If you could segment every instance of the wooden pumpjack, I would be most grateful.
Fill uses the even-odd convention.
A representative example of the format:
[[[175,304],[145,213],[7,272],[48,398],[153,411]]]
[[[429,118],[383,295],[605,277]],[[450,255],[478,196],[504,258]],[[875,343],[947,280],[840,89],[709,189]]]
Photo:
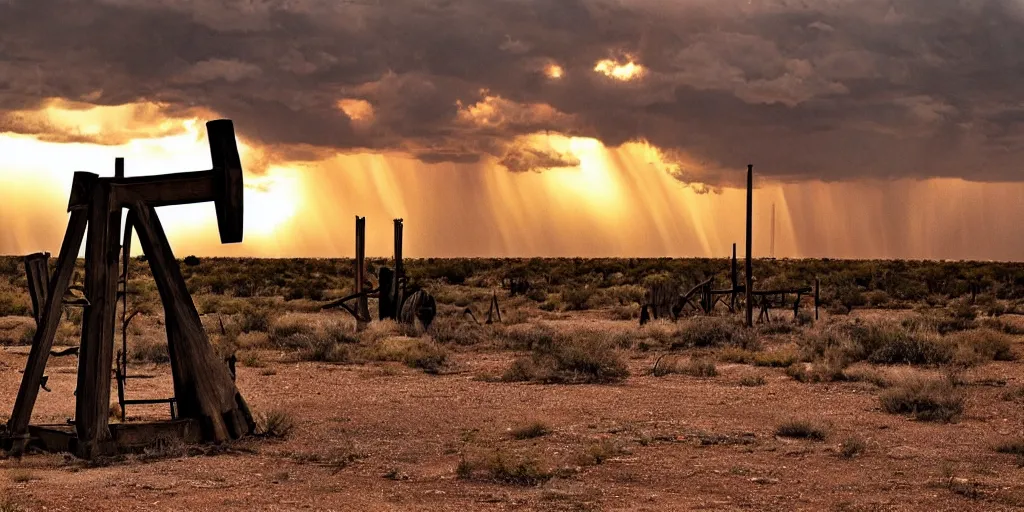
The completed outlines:
[[[13,454],[21,454],[30,442],[49,451],[69,451],[85,459],[135,448],[170,434],[188,441],[224,442],[251,433],[256,426],[247,405],[236,388],[227,366],[219,359],[209,341],[155,210],[159,206],[215,202],[221,243],[239,243],[243,234],[243,190],[242,171],[231,120],[217,120],[206,123],[213,166],[212,170],[158,176],[101,178],[91,173],[75,172],[69,204],[70,218],[55,270],[49,282],[45,302],[14,408],[3,436],[3,445]],[[119,234],[123,209],[128,209],[126,232],[135,229],[150,265],[163,305],[175,395],[180,420],[162,423],[110,425],[110,393],[118,290]],[[60,426],[29,426],[30,420],[62,311],[62,305],[87,228],[85,284],[86,305],[82,329],[73,433]]]

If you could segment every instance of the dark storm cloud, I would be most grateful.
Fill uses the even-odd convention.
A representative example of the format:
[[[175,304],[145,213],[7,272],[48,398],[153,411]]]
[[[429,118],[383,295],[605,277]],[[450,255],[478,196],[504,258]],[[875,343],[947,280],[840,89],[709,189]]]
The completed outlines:
[[[956,176],[980,180],[1020,180],[1015,161],[1024,147],[1024,106],[1018,88],[1024,73],[1024,12],[1021,0],[714,0],[464,0],[257,0],[214,2],[195,0],[10,0],[0,3],[0,129],[38,134],[47,128],[4,114],[34,108],[53,96],[102,106],[153,100],[178,113],[203,108],[234,119],[241,134],[283,155],[356,150],[398,150],[429,162],[474,162],[491,155],[513,172],[573,164],[572,157],[525,145],[515,136],[545,131],[596,137],[611,145],[643,139],[699,165],[673,173],[682,181],[734,186],[748,163],[756,163],[761,174],[783,179],[919,176]],[[641,80],[621,82],[592,71],[597,60],[633,55],[646,71]],[[337,107],[341,98],[364,101],[374,108],[371,120]],[[549,63],[561,65],[565,76],[554,81],[543,74]]]

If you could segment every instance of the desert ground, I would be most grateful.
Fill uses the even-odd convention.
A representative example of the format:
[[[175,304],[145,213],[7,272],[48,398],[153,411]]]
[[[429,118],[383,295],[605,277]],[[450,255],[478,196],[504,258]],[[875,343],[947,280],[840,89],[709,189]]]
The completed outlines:
[[[670,282],[684,290],[709,277],[727,284],[730,264],[724,260],[407,260],[409,281],[437,297],[438,317],[428,329],[376,320],[360,330],[349,313],[319,306],[352,291],[353,260],[253,260],[189,258],[181,265],[212,342],[223,354],[237,354],[237,385],[257,419],[256,435],[221,446],[157,445],[143,452],[85,462],[67,454],[29,453],[20,458],[0,458],[0,511],[53,510],[1011,510],[1024,505],[1024,264],[756,260],[757,289],[821,281],[820,318],[807,301],[796,316],[791,309],[772,309],[772,321],[744,328],[741,315],[719,306],[711,316],[685,310],[677,320],[661,318],[640,326],[640,305],[651,282]],[[128,288],[128,310],[140,312],[128,328],[129,398],[163,398],[173,394],[159,297],[144,261],[135,259]],[[35,327],[20,258],[0,258],[0,421],[13,406]],[[47,368],[49,392],[41,392],[33,423],[65,422],[74,415],[77,357],[52,357]],[[78,344],[82,310],[69,307],[57,336],[58,348]],[[167,406],[134,406],[127,409],[128,422],[168,419]],[[529,281],[529,291],[513,296],[502,282],[511,275]],[[502,321],[483,324],[493,294],[501,305]]]

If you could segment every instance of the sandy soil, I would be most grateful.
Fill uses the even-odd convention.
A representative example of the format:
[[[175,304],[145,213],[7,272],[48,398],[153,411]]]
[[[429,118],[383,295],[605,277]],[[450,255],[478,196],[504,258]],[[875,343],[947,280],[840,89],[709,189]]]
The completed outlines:
[[[502,372],[516,355],[510,352],[457,351],[457,372],[435,377],[400,365],[376,363],[358,366],[281,362],[280,354],[266,351],[264,368],[239,367],[238,384],[254,411],[286,410],[297,423],[287,440],[247,440],[218,455],[189,455],[152,460],[129,459],[94,468],[62,455],[30,454],[20,460],[0,459],[0,491],[7,501],[29,510],[833,510],[1009,510],[1024,505],[1024,471],[1014,456],[995,453],[994,444],[1024,435],[1022,405],[999,398],[1008,386],[1024,386],[1023,363],[991,363],[968,372],[969,400],[965,417],[953,425],[922,422],[881,412],[875,386],[865,383],[801,384],[776,369],[720,364],[718,377],[649,376],[655,354],[631,353],[629,379],[622,385],[548,385],[489,382],[478,376]],[[561,468],[560,476],[534,487],[457,479],[456,468],[462,459],[483,456],[498,450],[535,456],[540,462]],[[72,415],[76,358],[53,359],[49,367],[51,393],[41,393],[34,422],[62,421]],[[10,411],[24,367],[26,346],[0,351],[0,411]],[[169,366],[134,365],[131,373],[154,376],[131,381],[131,396],[156,397],[170,395]],[[825,441],[784,439],[774,435],[778,423],[794,418],[808,418],[829,426]],[[537,439],[513,440],[508,430],[531,421],[543,421],[553,432]],[[615,454],[600,464],[579,465],[580,457],[599,442],[615,446]],[[838,455],[840,443],[853,435],[866,441],[866,452],[849,460]],[[167,418],[164,407],[130,409],[134,417]],[[744,387],[738,382],[751,373],[766,376],[766,386]]]

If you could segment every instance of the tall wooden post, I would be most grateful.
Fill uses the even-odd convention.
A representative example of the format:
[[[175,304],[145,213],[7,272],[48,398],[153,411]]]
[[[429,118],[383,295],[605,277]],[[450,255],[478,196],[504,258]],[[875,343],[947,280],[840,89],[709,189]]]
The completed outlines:
[[[379,320],[391,319],[395,318],[393,290],[393,286],[394,274],[393,270],[384,266],[380,266],[378,273],[379,292],[378,311]]]
[[[403,219],[394,219],[394,247],[395,271],[391,295],[394,312],[393,318],[397,320],[404,300],[406,280],[404,270],[403,251],[404,223]]]
[[[815,278],[814,296],[815,314],[815,320],[819,320],[820,289],[820,278]]]
[[[404,228],[403,219],[394,219],[394,252],[396,277],[400,279],[404,278],[403,247],[403,242]]]
[[[731,293],[730,312],[735,312],[735,308],[737,295],[738,281],[737,254],[737,244],[733,242],[732,247],[731,272]]]
[[[365,217],[358,217],[357,215],[356,220],[355,244],[356,242],[355,255],[355,289],[354,293],[365,293],[365,287]],[[357,298],[357,310],[360,323],[364,323],[369,321],[368,300],[365,295]]]
[[[746,236],[745,277],[745,292],[746,298],[745,313],[746,327],[753,327],[753,304],[752,258],[752,218],[753,192],[752,165],[748,165],[747,184]]]
[[[111,436],[108,426],[110,401],[111,367],[113,355],[119,250],[117,248],[117,236],[121,227],[121,209],[114,207],[111,183],[100,180],[94,186],[89,212],[85,275],[85,295],[89,305],[85,307],[79,363],[76,411],[77,453],[84,458],[91,458]]]

